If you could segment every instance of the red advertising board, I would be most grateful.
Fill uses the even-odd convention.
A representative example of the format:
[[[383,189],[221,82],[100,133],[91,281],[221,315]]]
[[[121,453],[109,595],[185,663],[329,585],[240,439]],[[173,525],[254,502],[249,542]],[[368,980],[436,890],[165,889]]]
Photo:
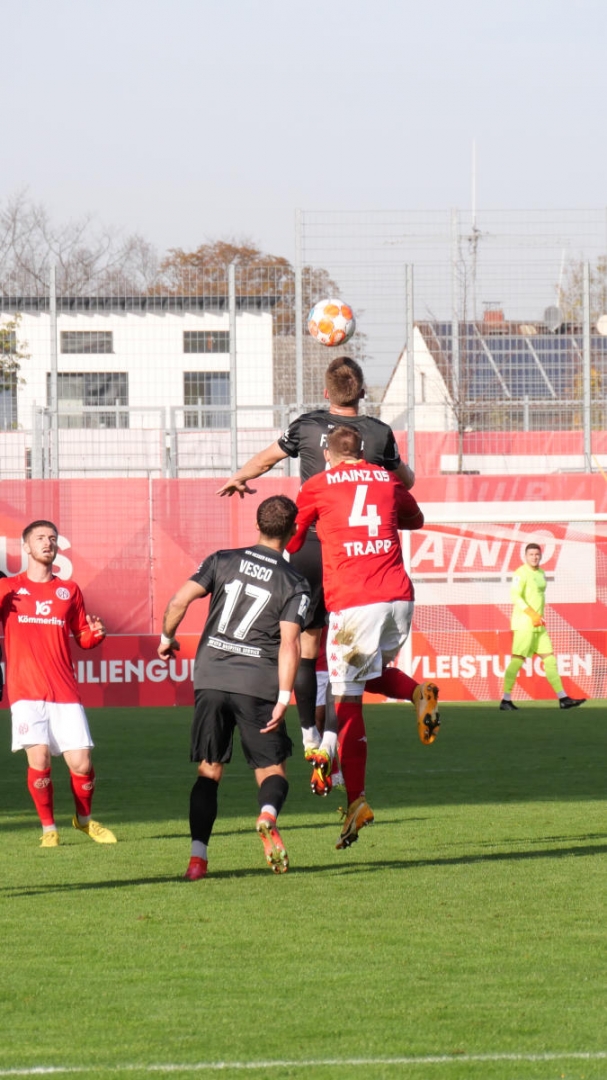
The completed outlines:
[[[501,696],[501,681],[510,650],[510,582],[529,538],[541,542],[548,581],[547,622],[567,691],[574,696],[607,697],[606,643],[607,621],[607,537],[604,523],[578,518],[607,510],[607,485],[600,474],[537,477],[444,476],[419,479],[414,492],[427,516],[428,526],[411,536],[411,574],[417,590],[411,656],[407,661],[415,678],[439,681],[442,700],[495,700]],[[56,572],[61,579],[75,578],[83,590],[88,611],[100,615],[109,629],[108,639],[96,650],[84,652],[73,646],[75,668],[85,705],[167,705],[192,703],[192,660],[206,613],[206,601],[193,604],[181,628],[179,657],[168,666],[157,659],[156,651],[163,611],[173,593],[211,551],[256,542],[255,511],[261,499],[278,492],[296,495],[298,480],[267,477],[256,480],[257,494],[242,500],[217,497],[218,480],[119,480],[5,481],[0,484],[0,569],[12,575],[24,567],[20,535],[25,524],[38,517],[56,521],[60,536]],[[543,699],[551,694],[538,662],[526,665],[517,681],[517,695]],[[483,506],[492,522],[481,522]]]

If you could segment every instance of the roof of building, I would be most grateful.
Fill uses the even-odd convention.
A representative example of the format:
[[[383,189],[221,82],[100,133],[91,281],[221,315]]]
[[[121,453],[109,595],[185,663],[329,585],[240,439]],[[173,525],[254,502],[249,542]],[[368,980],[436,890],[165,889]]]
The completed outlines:
[[[228,311],[229,295],[164,295],[56,296],[56,312],[78,312],[111,311],[122,312],[135,311],[139,312],[174,311]],[[16,296],[0,295],[0,311],[9,312],[50,312],[50,299],[49,295],[33,296]],[[235,299],[237,311],[263,311],[272,309],[280,300],[280,296],[268,295],[237,295]]]
[[[459,324],[460,387],[463,394],[468,400],[506,399],[557,400],[579,395],[583,368],[583,331],[581,325],[564,323],[554,332],[543,324],[484,320],[479,322],[466,321]],[[453,393],[453,372],[452,323],[448,321],[416,322],[449,390]],[[600,386],[607,388],[607,337],[592,333],[590,343],[591,367],[596,390]]]

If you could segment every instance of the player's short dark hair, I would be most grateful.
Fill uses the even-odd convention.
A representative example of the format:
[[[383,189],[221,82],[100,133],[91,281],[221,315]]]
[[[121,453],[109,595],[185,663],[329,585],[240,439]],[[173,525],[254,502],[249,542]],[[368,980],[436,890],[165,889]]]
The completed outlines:
[[[536,542],[531,542],[526,545],[525,550],[525,554],[530,550],[536,550],[540,551],[540,555],[542,550],[540,545]]]
[[[325,383],[330,403],[339,406],[355,406],[363,395],[364,385],[364,377],[362,369],[356,361],[346,356],[342,356],[333,360],[329,365],[325,373]]]
[[[24,528],[22,535],[22,540],[25,544],[30,533],[35,529],[42,527],[47,527],[52,529],[58,537],[58,530],[55,524],[48,520],[40,519],[32,522]]]
[[[360,458],[362,447],[362,438],[358,430],[350,426],[345,425],[341,425],[333,430],[327,437],[327,448],[332,457],[355,458]]]
[[[259,531],[266,537],[274,539],[281,539],[287,537],[293,529],[297,514],[297,506],[291,499],[283,495],[276,495],[266,499],[258,506],[256,520]]]

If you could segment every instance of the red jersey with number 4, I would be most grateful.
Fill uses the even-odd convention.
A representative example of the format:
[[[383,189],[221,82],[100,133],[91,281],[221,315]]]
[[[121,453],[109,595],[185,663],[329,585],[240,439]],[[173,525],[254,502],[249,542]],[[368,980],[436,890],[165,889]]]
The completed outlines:
[[[302,548],[307,530],[315,521],[322,548],[324,603],[329,611],[395,600],[413,600],[413,585],[404,567],[398,530],[413,530],[423,527],[423,514],[414,498],[390,471],[360,460],[354,464],[343,463],[312,477],[303,484],[298,495],[297,533],[287,546],[290,553]]]
[[[102,637],[94,638],[87,622],[83,597],[79,586],[73,581],[62,581],[54,576],[49,582],[40,583],[30,580],[25,572],[18,575],[0,580],[0,617],[4,625],[8,696],[11,704],[21,700],[43,700],[62,703],[77,703],[81,700],[74,672],[69,643],[71,631],[83,648],[91,648],[100,643]]]

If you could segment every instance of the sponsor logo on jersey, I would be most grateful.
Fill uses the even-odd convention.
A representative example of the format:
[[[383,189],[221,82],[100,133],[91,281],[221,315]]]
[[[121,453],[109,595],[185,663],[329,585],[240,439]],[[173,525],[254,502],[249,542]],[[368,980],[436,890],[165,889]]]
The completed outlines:
[[[70,596],[70,593],[68,589],[64,587],[59,587],[56,591],[57,598],[63,601],[69,600]]]
[[[206,643],[208,647],[222,651],[238,654],[244,656],[260,658],[261,654],[261,649],[256,647],[250,647],[245,645],[241,645],[234,642],[222,640],[215,637],[210,637]]]
[[[36,606],[35,614],[42,616],[47,616],[51,614],[51,609],[52,601],[41,601],[35,600]]]
[[[29,591],[24,587],[22,587],[18,590],[17,595],[30,595]]]
[[[278,565],[278,559],[270,557],[257,551],[253,552],[248,549],[246,549],[244,554],[254,556],[256,559],[265,561],[270,563],[275,566]]]
[[[304,620],[310,604],[310,599],[305,593],[301,598],[299,607],[298,612],[298,616]]]
[[[32,624],[49,625],[63,627],[64,625],[64,620],[53,616],[49,618],[43,617],[29,616],[24,614],[20,614],[16,617],[19,624]]]

